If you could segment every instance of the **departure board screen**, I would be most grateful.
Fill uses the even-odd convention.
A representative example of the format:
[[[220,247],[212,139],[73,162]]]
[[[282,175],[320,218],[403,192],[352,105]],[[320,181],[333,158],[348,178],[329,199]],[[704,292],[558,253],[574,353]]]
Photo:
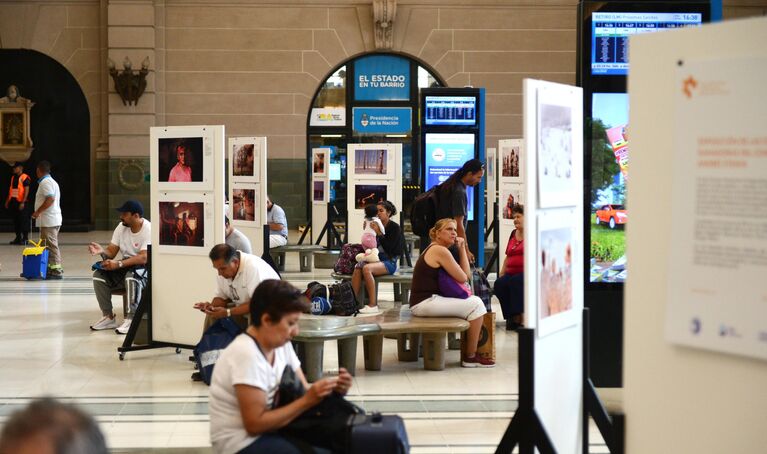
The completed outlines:
[[[701,26],[703,18],[701,13],[647,13],[625,12],[593,12],[592,17],[591,68],[592,75],[605,75],[624,76],[628,74],[628,38],[633,35],[644,33],[651,33],[680,28]]]
[[[473,96],[425,96],[425,115],[424,119],[426,125],[461,126],[472,126],[476,125],[476,98]]]

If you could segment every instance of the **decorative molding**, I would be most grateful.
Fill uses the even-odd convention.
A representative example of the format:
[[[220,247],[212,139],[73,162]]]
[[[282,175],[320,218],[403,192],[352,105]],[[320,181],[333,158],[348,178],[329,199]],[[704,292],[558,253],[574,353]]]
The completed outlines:
[[[374,32],[374,38],[375,48],[378,50],[391,49],[393,45],[393,28],[396,15],[396,0],[373,0]]]
[[[118,182],[123,189],[130,191],[134,191],[138,189],[143,185],[146,171],[142,161],[134,159],[128,160],[120,160],[117,174]],[[137,180],[134,175],[130,175],[138,171],[139,177]],[[126,172],[129,170],[133,170],[133,172]]]

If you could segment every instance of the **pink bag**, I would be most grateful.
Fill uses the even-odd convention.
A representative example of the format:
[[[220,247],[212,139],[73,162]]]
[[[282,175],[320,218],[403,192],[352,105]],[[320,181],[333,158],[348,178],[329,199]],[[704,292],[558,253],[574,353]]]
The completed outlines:
[[[440,295],[445,297],[454,298],[465,299],[472,295],[470,286],[466,283],[461,283],[457,281],[448,273],[444,269],[440,268],[438,274],[438,286],[440,291]]]

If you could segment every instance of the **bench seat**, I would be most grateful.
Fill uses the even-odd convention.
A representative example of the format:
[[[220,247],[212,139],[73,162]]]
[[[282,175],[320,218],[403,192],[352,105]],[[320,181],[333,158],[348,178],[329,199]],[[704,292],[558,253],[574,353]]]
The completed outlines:
[[[376,301],[378,301],[378,285],[381,283],[391,283],[394,287],[394,300],[407,304],[412,283],[412,268],[400,268],[394,275],[387,275],[375,276],[375,283]],[[343,274],[332,272],[331,278],[342,281],[350,281],[353,275],[347,274]],[[363,284],[361,287],[360,307],[364,306],[367,299],[366,289]]]
[[[325,250],[323,246],[310,244],[302,245],[285,245],[270,249],[269,251],[272,256],[279,271],[285,271],[285,254],[288,252],[298,252],[299,254],[300,272],[312,272],[314,252]]]

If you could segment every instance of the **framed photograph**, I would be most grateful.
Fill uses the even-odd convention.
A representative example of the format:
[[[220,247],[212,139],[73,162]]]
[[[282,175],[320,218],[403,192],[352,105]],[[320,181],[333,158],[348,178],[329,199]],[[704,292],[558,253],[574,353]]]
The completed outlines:
[[[161,192],[158,203],[160,220],[159,225],[159,239],[158,252],[193,255],[207,255],[213,244],[214,217],[213,208],[213,195],[208,193],[199,194],[180,192]]]
[[[0,145],[7,147],[23,147],[27,144],[26,134],[27,136],[27,126],[26,121],[27,115],[26,111],[22,109],[5,111],[0,114]]]
[[[536,271],[538,281],[537,322],[538,336],[542,337],[578,323],[583,305],[582,297],[578,292],[580,287],[576,281],[582,277],[579,260],[577,227],[573,225],[573,213],[566,209],[565,212],[540,214],[538,218]]]
[[[544,208],[570,206],[575,206],[577,202],[577,185],[583,183],[575,179],[575,161],[574,152],[576,148],[574,141],[573,116],[574,107],[569,101],[574,101],[575,96],[567,96],[569,92],[558,89],[549,89],[543,88],[538,91],[537,106],[537,129],[536,133],[538,186],[540,207]]]
[[[523,167],[522,148],[520,144],[511,145],[502,141],[499,143],[500,149],[500,159],[501,175],[502,181],[509,182],[522,182],[522,169]]]
[[[328,201],[326,197],[326,180],[313,180],[313,202],[321,203],[325,203]]]
[[[246,184],[239,183],[233,184],[229,210],[230,214],[230,220],[233,225],[256,227],[260,226],[261,219],[259,214],[262,210],[259,209],[260,193],[260,184]]]
[[[366,205],[375,204],[387,200],[387,185],[364,185],[355,185],[355,207],[358,209],[364,209]]]
[[[230,177],[231,183],[258,183],[260,182],[262,146],[262,142],[254,137],[238,137],[234,138],[230,138],[228,142]]]
[[[388,144],[358,144],[353,147],[350,146],[347,152],[350,158],[350,164],[353,176],[357,181],[374,180],[393,180],[395,176],[395,159],[393,148]]]
[[[510,225],[513,225],[513,208],[517,205],[524,205],[523,199],[525,194],[523,184],[503,184],[501,187],[499,203],[500,218],[502,223]]]
[[[494,181],[495,174],[496,160],[496,148],[488,148],[486,154],[486,178],[488,183]]]
[[[163,129],[157,134],[156,139],[151,145],[151,153],[155,153],[157,157],[157,170],[156,176],[159,191],[196,190],[204,191],[213,189],[213,171],[214,137],[213,130],[203,127],[169,127]]]
[[[329,155],[328,150],[324,149],[313,149],[312,154],[312,174],[317,177],[325,177],[328,173],[329,159]]]

